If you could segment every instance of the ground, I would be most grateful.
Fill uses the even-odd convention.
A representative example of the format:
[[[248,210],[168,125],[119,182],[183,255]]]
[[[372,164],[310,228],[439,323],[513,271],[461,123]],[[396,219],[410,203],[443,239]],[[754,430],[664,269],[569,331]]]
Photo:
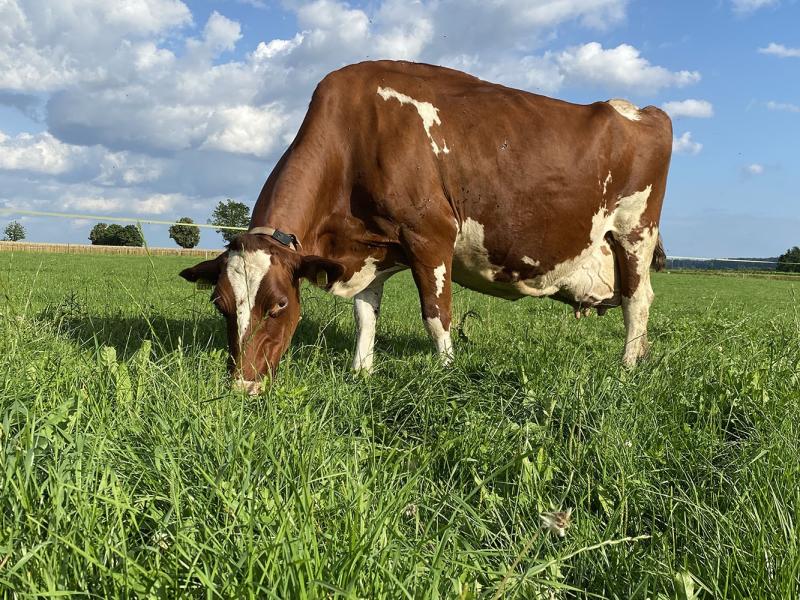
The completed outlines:
[[[258,398],[230,391],[226,377],[224,329],[207,296],[176,276],[191,258],[6,253],[0,261],[0,589],[24,596],[86,591],[98,597],[169,597],[526,598],[793,598],[800,592],[800,462],[800,318],[797,307],[800,282],[673,273],[655,274],[650,359],[632,372],[619,368],[623,333],[620,310],[576,322],[567,307],[547,300],[502,301],[456,288],[454,315],[456,358],[452,368],[440,367],[425,336],[411,279],[403,273],[388,283],[378,333],[376,373],[368,380],[349,374],[354,329],[349,302],[304,289],[304,318],[276,385]],[[541,528],[543,512],[572,509],[566,536]]]

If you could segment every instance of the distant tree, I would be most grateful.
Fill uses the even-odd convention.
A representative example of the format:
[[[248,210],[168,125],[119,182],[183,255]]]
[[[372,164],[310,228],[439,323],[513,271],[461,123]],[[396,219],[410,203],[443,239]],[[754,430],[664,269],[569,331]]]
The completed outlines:
[[[17,221],[11,221],[6,227],[4,231],[4,240],[14,242],[23,240],[26,236],[26,231],[23,225]]]
[[[209,224],[230,226],[235,227],[248,227],[250,219],[250,210],[245,204],[227,198],[224,202],[220,201],[212,213],[211,217],[208,221]],[[241,232],[234,230],[217,229],[216,231],[222,235],[226,242],[230,242],[234,238]]]
[[[198,227],[190,227],[178,225],[172,225],[169,229],[169,237],[175,241],[180,246],[184,248],[194,248],[199,243],[200,237],[200,231]],[[193,224],[194,222],[190,217],[181,217],[177,222]]]
[[[104,245],[105,241],[108,237],[108,224],[102,222],[97,224],[91,229],[88,240],[89,239],[92,245]]]
[[[122,243],[117,245],[140,247],[144,246],[144,239],[138,227],[134,225],[128,225],[121,228],[119,239]]]
[[[791,248],[778,258],[777,270],[785,272],[800,272],[800,251],[800,247],[796,246]]]
[[[123,226],[116,224],[97,223],[90,232],[89,239],[93,245],[126,246],[133,246],[140,247],[144,245],[144,240],[139,229],[133,225]]]

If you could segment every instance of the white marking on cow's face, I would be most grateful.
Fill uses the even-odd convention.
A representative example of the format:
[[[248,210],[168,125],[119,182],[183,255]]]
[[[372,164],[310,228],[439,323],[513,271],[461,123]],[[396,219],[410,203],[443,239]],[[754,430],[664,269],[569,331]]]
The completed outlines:
[[[435,268],[433,272],[436,283],[436,294],[437,298],[441,296],[444,286],[446,271],[446,266],[444,262],[441,265]]]
[[[425,326],[430,336],[434,342],[441,361],[446,365],[452,361],[453,353],[451,338],[449,330],[445,330],[441,321],[438,317],[425,319]]]
[[[638,121],[641,120],[641,116],[639,112],[639,107],[628,101],[623,99],[612,99],[607,102],[620,114],[627,119],[634,121]]]
[[[271,263],[271,255],[262,250],[241,252],[229,252],[227,267],[227,276],[232,288],[236,304],[236,319],[240,348],[246,332],[250,323],[252,310],[255,304],[255,299],[261,283],[268,271]]]
[[[413,105],[416,109],[421,119],[426,134],[430,141],[434,154],[438,156],[442,152],[449,155],[450,150],[444,142],[444,148],[440,148],[432,136],[431,129],[433,125],[441,125],[441,121],[438,115],[438,109],[429,102],[423,102],[416,100],[405,94],[399,92],[391,88],[377,87],[377,94],[382,97],[384,101],[394,98],[402,105],[407,104]]]

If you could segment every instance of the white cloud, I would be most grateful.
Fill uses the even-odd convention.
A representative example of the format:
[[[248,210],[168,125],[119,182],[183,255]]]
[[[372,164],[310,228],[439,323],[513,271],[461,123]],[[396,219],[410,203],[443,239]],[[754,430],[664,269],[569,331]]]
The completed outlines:
[[[757,163],[753,163],[743,167],[743,171],[746,175],[753,176],[758,176],[764,174],[765,170],[764,165]]]
[[[774,42],[763,48],[758,49],[759,53],[777,56],[781,58],[796,58],[800,57],[800,48],[788,47],[782,44],[778,44]]]
[[[22,133],[14,137],[8,137],[0,131],[0,169],[27,171],[53,175],[62,174],[74,168],[78,163],[82,161],[88,152],[86,148],[68,145],[63,143],[47,132],[33,135],[26,133]]]
[[[174,214],[176,210],[187,204],[187,198],[180,193],[166,194],[153,194],[142,197],[135,197],[128,193],[119,193],[112,190],[99,190],[90,188],[78,189],[69,192],[60,199],[60,205],[65,210],[77,213],[103,214],[118,213],[131,213],[144,216],[149,215],[162,215],[168,213]]]
[[[0,131],[0,170],[11,171],[22,171],[57,176],[78,172],[84,176],[101,185],[128,186],[156,180],[163,169],[164,160],[130,152],[111,152],[100,146],[81,146],[64,143],[48,132],[34,134],[22,133],[11,138]]]
[[[731,0],[731,2],[734,12],[744,15],[752,13],[760,9],[769,7],[776,6],[780,3],[780,0]]]
[[[673,152],[679,154],[697,155],[703,149],[703,144],[693,140],[691,132],[687,131],[677,138],[673,138]]]
[[[162,174],[166,164],[165,160],[124,151],[122,152],[106,152],[99,164],[100,172],[92,181],[102,185],[115,186],[132,186],[157,180]]]
[[[687,117],[692,118],[708,118],[713,117],[714,113],[713,106],[710,102],[703,100],[691,99],[687,99],[682,101],[674,101],[663,103],[662,108],[673,118]]]
[[[181,0],[131,0],[123,6],[103,0],[0,0],[0,102],[44,119],[48,132],[0,139],[0,202],[19,201],[44,209],[63,198],[77,211],[151,211],[200,210],[218,197],[253,198],[266,172],[295,134],[315,85],[328,72],[351,62],[379,58],[409,59],[460,67],[487,78],[530,89],[556,91],[567,85],[646,95],[664,88],[686,86],[700,79],[696,71],[676,71],[652,64],[629,44],[606,49],[597,43],[545,51],[544,43],[553,43],[561,26],[603,31],[625,20],[628,0],[395,0],[378,0],[364,8],[335,0],[287,0],[283,7],[296,14],[298,32],[243,48],[242,25],[217,11],[198,24]]]
[[[175,194],[155,194],[144,198],[135,203],[134,207],[134,211],[139,214],[146,215],[151,214],[158,215],[162,215],[169,212],[173,212],[182,205],[186,203],[186,198],[181,194],[173,193]]]
[[[769,110],[778,111],[783,111],[787,112],[800,113],[800,105],[789,103],[770,101],[766,102],[766,106]]]
[[[191,23],[191,12],[180,0],[131,0],[122,4],[103,0],[61,0],[54,2],[47,0],[5,0],[0,5],[0,63],[4,66],[0,71],[0,88],[22,91],[47,91],[78,82],[102,81],[109,76],[108,58],[114,55],[122,39],[132,44],[145,38],[162,36],[172,29]]]
[[[653,65],[646,59],[641,56],[639,50],[627,44],[621,44],[615,48],[604,49],[598,42],[592,42],[576,47],[570,48],[554,56],[554,60],[565,80],[575,84],[590,84],[606,88],[619,88],[645,93],[651,93],[666,87],[683,87],[698,81],[702,78],[699,72],[686,70],[674,72],[660,66]]]
[[[252,154],[258,156],[266,156],[282,143],[281,134],[288,118],[277,105],[254,107],[244,105],[218,110],[210,117],[208,123],[208,134],[201,147],[221,150],[236,153]]]

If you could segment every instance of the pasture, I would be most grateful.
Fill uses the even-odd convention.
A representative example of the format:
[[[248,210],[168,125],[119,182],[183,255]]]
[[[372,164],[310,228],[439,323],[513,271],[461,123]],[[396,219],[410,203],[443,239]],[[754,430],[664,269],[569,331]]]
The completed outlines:
[[[258,398],[232,392],[227,385],[225,331],[207,296],[176,276],[197,258],[3,253],[0,259],[0,540],[0,595],[45,596],[73,592],[97,597],[320,598],[794,598],[800,591],[800,345],[799,282],[709,275],[655,274],[650,358],[633,372],[619,368],[623,336],[621,310],[576,321],[566,306],[546,300],[508,303],[455,288],[456,362],[447,370],[438,365],[421,323],[416,292],[407,272],[388,282],[378,331],[376,373],[368,380],[349,373],[354,331],[350,303],[306,287],[301,325],[274,386]],[[562,538],[540,527],[542,512],[572,508],[572,523]]]

